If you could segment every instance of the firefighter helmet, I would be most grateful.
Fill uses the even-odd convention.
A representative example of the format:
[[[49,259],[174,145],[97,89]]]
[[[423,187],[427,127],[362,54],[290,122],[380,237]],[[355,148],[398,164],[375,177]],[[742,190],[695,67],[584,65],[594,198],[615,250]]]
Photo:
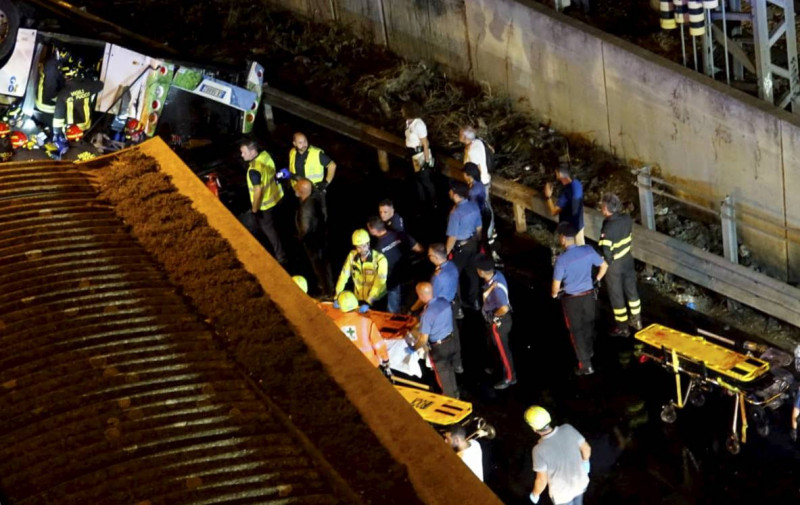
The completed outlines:
[[[84,133],[82,129],[78,125],[74,124],[70,124],[65,130],[65,135],[68,141],[78,141],[82,139]]]
[[[357,229],[352,236],[352,245],[357,246],[368,244],[370,241],[369,235],[367,231],[363,229]]]
[[[20,131],[13,131],[10,136],[12,147],[16,149],[24,147],[28,141],[27,135]]]
[[[9,124],[5,122],[0,122],[0,137],[4,137],[8,135],[11,131]]]
[[[535,431],[541,431],[551,424],[551,416],[543,407],[536,405],[527,408],[524,414],[524,418],[527,424]]]
[[[336,299],[342,312],[349,312],[355,310],[359,305],[358,301],[354,293],[350,291],[342,291],[337,297]]]
[[[297,285],[304,293],[308,293],[308,288],[307,281],[304,277],[299,275],[296,275],[292,277],[293,280]]]

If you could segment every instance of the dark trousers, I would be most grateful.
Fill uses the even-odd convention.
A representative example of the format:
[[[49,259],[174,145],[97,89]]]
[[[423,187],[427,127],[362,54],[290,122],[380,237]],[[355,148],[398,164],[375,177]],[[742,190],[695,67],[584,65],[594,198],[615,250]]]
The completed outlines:
[[[479,280],[475,266],[475,262],[478,252],[478,241],[474,238],[469,240],[462,246],[456,245],[453,250],[452,259],[454,265],[458,268],[460,282],[464,283],[466,289],[461,289],[462,297],[462,302],[469,308],[474,309],[478,309]]]
[[[458,390],[455,373],[456,362],[460,360],[460,353],[457,349],[454,337],[451,336],[438,345],[431,344],[429,352],[437,382],[443,394],[453,398],[458,398]]]
[[[414,174],[419,204],[420,203],[423,208],[430,208],[435,206],[436,200],[435,188],[433,183],[430,169],[424,168]]]
[[[583,365],[588,365],[593,355],[593,346],[595,331],[595,300],[591,293],[580,296],[571,296],[565,295],[561,300],[567,328],[570,334],[571,341],[575,350],[578,361]]]
[[[304,241],[303,244],[304,249],[316,277],[319,289],[323,296],[328,296],[332,295],[334,290],[331,267],[324,254],[324,246]]]
[[[264,211],[260,211],[254,214],[249,210],[244,214],[242,221],[251,233],[256,234],[258,229],[266,236],[275,258],[279,263],[283,264],[287,262],[287,257],[282,245],[277,229],[274,214],[276,207]]]
[[[509,312],[500,318],[499,324],[493,322],[487,323],[487,333],[490,344],[490,348],[494,348],[494,365],[499,364],[504,371],[503,379],[510,380],[516,379],[516,374],[512,355],[509,343],[509,336],[512,326],[512,317]]]
[[[640,305],[634,261],[630,253],[619,260],[612,262],[605,277],[607,289],[614,316],[615,322],[619,325],[628,323],[628,307],[633,316],[639,315],[641,309]]]
[[[463,369],[463,364],[461,358],[461,350],[460,333],[458,325],[458,321],[456,318],[459,306],[458,298],[457,298],[451,302],[451,307],[453,331],[452,338],[454,339],[456,348],[456,358],[454,362],[455,369]]]

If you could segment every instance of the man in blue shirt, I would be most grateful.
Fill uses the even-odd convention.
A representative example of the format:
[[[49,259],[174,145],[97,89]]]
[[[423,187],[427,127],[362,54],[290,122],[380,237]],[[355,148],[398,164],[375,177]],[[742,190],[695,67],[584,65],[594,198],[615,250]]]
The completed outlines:
[[[427,344],[429,353],[438,385],[444,395],[454,398],[458,398],[458,390],[455,373],[455,363],[460,360],[460,352],[456,349],[455,340],[452,335],[452,313],[451,304],[443,298],[433,298],[433,287],[429,282],[417,283],[416,291],[420,302],[424,304],[425,308],[420,317],[417,339],[412,349],[419,349]]]
[[[566,250],[556,258],[551,289],[552,298],[558,298],[563,287],[561,299],[567,330],[569,331],[578,361],[578,366],[575,371],[576,375],[588,375],[594,372],[592,364],[595,317],[594,281],[599,282],[607,272],[608,264],[591,246],[577,245],[575,238],[577,232],[571,224],[560,223],[557,230],[560,243]],[[597,275],[593,278],[593,267],[599,267]]]
[[[506,280],[503,274],[495,271],[494,262],[491,258],[485,255],[480,255],[476,262],[477,273],[483,282],[483,305],[482,310],[487,326],[488,339],[491,343],[490,347],[496,349],[495,362],[500,362],[504,371],[503,379],[494,385],[494,389],[500,390],[505,389],[516,383],[516,375],[509,342],[509,336],[512,326],[511,307],[508,295],[508,288]]]
[[[461,299],[465,306],[473,310],[479,310],[478,297],[478,285],[479,281],[474,265],[474,261],[477,254],[482,230],[482,225],[480,211],[476,204],[468,200],[469,187],[461,181],[451,182],[450,197],[454,203],[453,207],[448,218],[446,248],[448,255],[452,254],[452,260],[459,272],[459,276],[464,275],[466,289],[461,292],[466,295]]]
[[[378,250],[386,257],[388,265],[387,288],[387,311],[391,313],[400,313],[402,301],[402,283],[409,275],[409,257],[412,251],[420,254],[423,250],[421,245],[404,234],[387,229],[386,225],[379,216],[372,216],[367,223],[367,230],[373,238],[374,249]]]
[[[493,248],[496,237],[494,218],[493,212],[486,197],[487,193],[485,186],[480,179],[480,174],[478,166],[474,163],[468,162],[463,167],[466,182],[469,186],[469,200],[475,203],[479,208],[481,213],[484,235],[483,239],[489,248]]]
[[[543,192],[549,210],[553,216],[558,216],[559,223],[568,223],[576,230],[575,243],[581,246],[585,244],[584,231],[583,200],[583,190],[582,185],[579,180],[573,179],[569,165],[565,163],[559,166],[555,171],[556,179],[562,184],[563,188],[561,194],[555,204],[553,201],[553,188],[551,183],[546,183]]]
[[[387,229],[400,233],[405,233],[403,218],[395,212],[393,201],[389,199],[385,199],[380,202],[378,206],[381,219],[386,225]]]

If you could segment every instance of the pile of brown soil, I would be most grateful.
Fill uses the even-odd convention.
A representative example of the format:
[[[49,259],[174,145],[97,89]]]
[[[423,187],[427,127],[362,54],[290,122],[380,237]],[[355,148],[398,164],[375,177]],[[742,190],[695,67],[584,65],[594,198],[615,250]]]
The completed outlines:
[[[414,494],[404,468],[389,455],[332,378],[327,375],[256,280],[243,268],[230,245],[209,226],[204,216],[191,208],[191,201],[178,193],[167,177],[160,172],[156,160],[135,152],[120,154],[110,165],[96,172],[103,197],[113,203],[116,212],[131,228],[131,233],[164,269],[171,281],[214,328],[220,343],[274,402],[290,416],[294,424],[308,436],[326,458],[367,503],[409,505],[421,503]]]

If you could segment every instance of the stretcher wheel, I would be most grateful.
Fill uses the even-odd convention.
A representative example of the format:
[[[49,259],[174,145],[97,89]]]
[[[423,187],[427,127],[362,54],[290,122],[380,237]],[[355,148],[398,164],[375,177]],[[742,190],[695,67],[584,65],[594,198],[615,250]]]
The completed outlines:
[[[676,410],[673,405],[669,404],[663,407],[660,416],[662,421],[668,424],[674,423],[677,418],[677,414]]]
[[[496,435],[496,431],[494,427],[490,425],[487,425],[484,429],[486,433],[483,438],[486,438],[490,440],[494,439]]]
[[[764,437],[768,436],[770,431],[769,421],[766,410],[762,407],[758,406],[754,406],[751,411],[752,418],[755,425],[756,431],[759,436]]]
[[[741,448],[740,443],[738,439],[735,435],[730,435],[726,441],[726,448],[731,454],[735,455],[739,453]]]
[[[702,407],[706,401],[706,397],[704,393],[698,391],[693,393],[690,397],[690,402],[693,406],[698,407]]]

